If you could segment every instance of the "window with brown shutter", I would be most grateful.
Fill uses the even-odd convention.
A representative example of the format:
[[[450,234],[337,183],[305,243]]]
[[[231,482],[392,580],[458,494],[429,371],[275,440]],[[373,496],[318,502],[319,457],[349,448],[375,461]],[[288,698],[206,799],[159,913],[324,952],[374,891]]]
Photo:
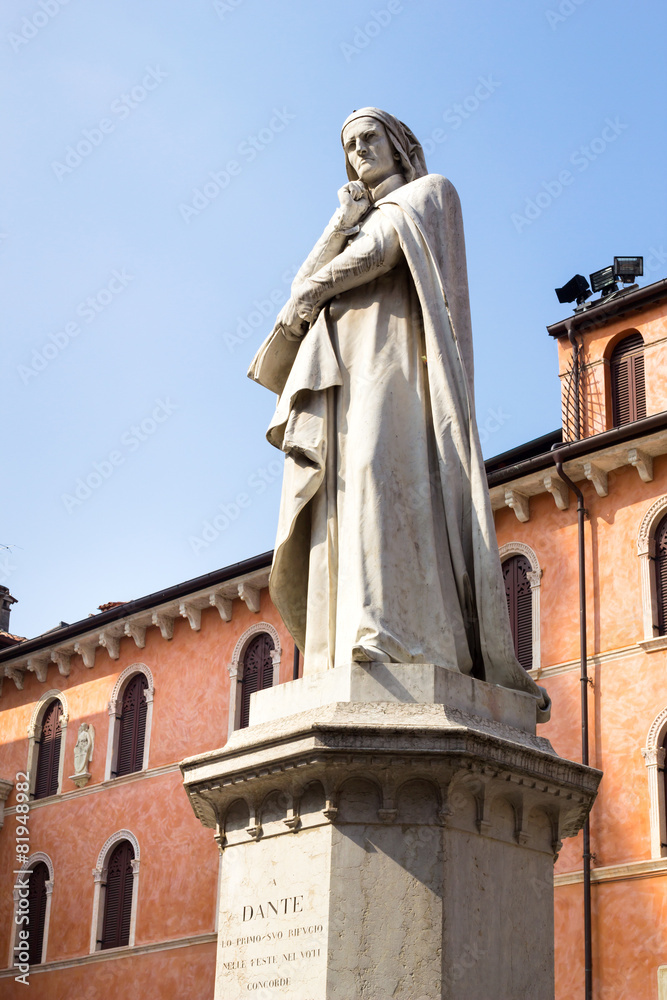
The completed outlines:
[[[654,536],[655,555],[654,562],[654,575],[657,615],[658,635],[667,635],[667,514],[658,523]]]
[[[42,731],[40,736],[37,763],[37,771],[34,792],[34,799],[43,798],[57,793],[61,743],[61,726],[62,706],[60,700],[56,699],[48,705],[42,721]]]
[[[108,859],[104,906],[104,911],[101,949],[125,946],[129,944],[133,886],[133,874],[131,862],[134,858],[134,851],[130,842],[124,839],[115,846]]]
[[[252,693],[272,686],[273,680],[273,662],[270,655],[274,648],[273,638],[267,633],[261,633],[252,639],[247,648],[244,656],[241,683],[241,696],[240,727],[243,728],[249,726],[250,697]]]
[[[640,333],[636,332],[620,341],[614,349],[610,359],[613,422],[615,427],[646,417],[646,400],[644,366],[644,342]]]
[[[33,965],[41,963],[42,957],[47,901],[46,883],[49,878],[49,871],[47,865],[43,862],[39,862],[30,873],[28,892],[28,912],[29,920],[27,929],[29,934],[28,940],[29,964]]]
[[[115,769],[112,770],[112,776],[120,776],[140,771],[143,766],[147,711],[147,705],[144,693],[148,686],[148,681],[143,673],[138,673],[131,678],[125,689],[122,700],[121,714],[117,722],[119,729],[118,746]]]
[[[514,642],[515,653],[520,664],[527,670],[532,669],[533,647],[532,620],[532,590],[528,574],[531,569],[530,561],[523,555],[514,555],[503,562],[502,566],[511,630]]]

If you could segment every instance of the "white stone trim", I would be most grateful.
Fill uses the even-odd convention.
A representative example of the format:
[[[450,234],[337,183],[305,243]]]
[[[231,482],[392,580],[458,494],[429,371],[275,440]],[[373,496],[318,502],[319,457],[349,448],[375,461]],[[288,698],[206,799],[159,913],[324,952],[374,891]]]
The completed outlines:
[[[140,852],[139,843],[135,835],[129,830],[124,829],[118,831],[109,837],[99,853],[96,866],[92,872],[94,884],[93,912],[91,925],[90,944],[89,950],[91,954],[101,950],[100,943],[103,929],[104,911],[104,897],[106,885],[108,858],[113,849],[120,841],[127,840],[131,843],[134,851],[134,858],[132,862],[133,880],[131,915],[128,947],[133,947],[135,942],[139,884]]]
[[[645,513],[640,525],[637,540],[637,552],[640,562],[640,572],[642,601],[644,641],[648,641],[659,635],[657,599],[652,562],[655,557],[655,529],[659,521],[667,512],[667,496],[663,496],[654,501]]]
[[[97,794],[102,793],[112,787],[116,787],[121,784],[131,783],[138,780],[160,777],[171,773],[180,772],[180,763],[171,763],[143,771],[134,772],[130,774],[86,786],[82,789],[74,789],[67,791],[63,791],[59,797],[59,803],[75,797],[80,798],[88,794]],[[52,798],[46,798],[42,800],[35,800],[30,803],[30,812],[52,803]],[[5,815],[13,815],[16,811],[16,806],[5,807]]]
[[[46,960],[51,909],[51,900],[54,884],[54,867],[51,858],[45,852],[35,852],[27,857],[21,868],[21,874],[32,871],[40,862],[45,863],[50,874],[45,884],[46,888],[46,904],[42,950],[39,964],[43,964]],[[13,967],[14,959],[14,947],[18,942],[18,930],[25,925],[16,923],[17,910],[19,899],[19,887],[16,880],[21,876],[17,876],[13,886],[14,914],[14,932],[11,936],[10,948],[9,965]]]
[[[595,884],[644,878],[667,876],[667,859],[661,858],[595,868],[591,869],[591,882]],[[554,886],[557,888],[561,886],[575,884],[583,882],[583,870],[578,870],[554,874]]]
[[[148,767],[154,696],[154,682],[152,672],[146,664],[138,662],[130,665],[122,671],[115,683],[108,706],[109,721],[108,736],[104,781],[112,780],[112,772],[118,749],[120,730],[118,719],[122,705],[122,697],[125,688],[130,679],[138,673],[143,673],[147,680],[148,686],[144,693],[147,709],[143,761],[141,770],[145,771]]]
[[[60,701],[62,708],[62,712],[60,721],[61,731],[60,753],[58,771],[58,781],[56,795],[62,791],[66,746],[67,729],[69,717],[69,710],[66,696],[60,691],[53,688],[42,695],[34,708],[28,728],[27,733],[29,740],[26,772],[29,776],[30,792],[31,800],[34,795],[39,747],[39,743],[42,733],[42,724],[44,715],[50,703],[56,699]]]
[[[78,957],[50,962],[38,967],[31,967],[30,976],[40,973],[45,973],[84,966],[100,962],[126,958],[129,952],[126,947],[116,949],[109,949]],[[136,956],[206,944],[214,944],[217,940],[217,933],[202,934],[156,942],[133,947],[132,955]],[[0,979],[13,978],[16,974],[15,968],[0,970]]]
[[[240,720],[241,700],[239,696],[239,691],[242,678],[242,667],[244,654],[251,640],[258,634],[264,632],[269,634],[274,644],[274,649],[271,654],[273,662],[273,675],[272,686],[276,686],[279,682],[279,670],[282,652],[282,648],[279,635],[274,626],[266,622],[258,622],[246,630],[240,637],[234,649],[231,662],[227,667],[230,679],[229,698],[228,731],[228,739],[239,724]]]
[[[641,751],[646,764],[649,790],[651,857],[655,859],[667,857],[667,803],[665,799],[665,789],[664,774],[666,751],[663,745],[667,734],[667,708],[664,708],[655,718],[648,732],[645,748]]]
[[[524,543],[518,541],[505,543],[499,549],[501,563],[508,558],[514,555],[522,555],[530,562],[531,569],[527,574],[531,587],[531,599],[532,617],[531,621],[532,633],[532,665],[531,672],[536,671],[536,676],[540,677],[541,667],[540,607],[540,590],[543,571],[540,566],[536,553],[531,547]]]

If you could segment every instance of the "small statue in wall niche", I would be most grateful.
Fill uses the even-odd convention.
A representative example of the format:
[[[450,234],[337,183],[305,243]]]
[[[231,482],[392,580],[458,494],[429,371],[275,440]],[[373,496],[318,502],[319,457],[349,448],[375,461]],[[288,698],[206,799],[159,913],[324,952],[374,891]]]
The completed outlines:
[[[89,780],[91,776],[88,770],[88,764],[92,759],[95,739],[94,728],[91,724],[84,722],[79,725],[77,740],[74,749],[74,774],[69,777],[79,787],[83,787]]]

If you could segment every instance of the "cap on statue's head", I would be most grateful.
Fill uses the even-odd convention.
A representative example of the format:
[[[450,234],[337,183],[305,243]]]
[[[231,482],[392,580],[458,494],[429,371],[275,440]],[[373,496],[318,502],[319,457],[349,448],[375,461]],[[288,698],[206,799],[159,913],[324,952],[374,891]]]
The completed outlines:
[[[393,146],[399,158],[401,170],[407,182],[426,175],[428,171],[426,165],[422,146],[408,127],[394,116],[377,108],[367,107],[352,112],[344,122],[341,132],[341,141],[343,141],[343,133],[345,129],[351,122],[360,118],[373,118],[382,123]],[[358,175],[351,165],[346,154],[346,166],[348,180],[358,180]]]

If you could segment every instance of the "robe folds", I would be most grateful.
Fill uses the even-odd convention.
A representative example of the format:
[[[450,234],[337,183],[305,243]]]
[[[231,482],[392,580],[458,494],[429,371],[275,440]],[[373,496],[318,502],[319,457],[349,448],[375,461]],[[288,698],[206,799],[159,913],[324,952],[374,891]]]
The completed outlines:
[[[310,673],[357,660],[436,663],[536,696],[540,722],[548,717],[548,696],[516,661],[484,467],[474,413],[472,341],[462,219],[457,192],[443,176],[428,174],[398,188],[375,204],[342,252],[310,282],[328,297],[302,341],[291,341],[278,326],[259,349],[248,375],[280,396],[266,437],[286,455],[278,530],[270,582],[271,598],[304,656],[304,670]],[[387,271],[381,264],[400,245],[395,264]]]

